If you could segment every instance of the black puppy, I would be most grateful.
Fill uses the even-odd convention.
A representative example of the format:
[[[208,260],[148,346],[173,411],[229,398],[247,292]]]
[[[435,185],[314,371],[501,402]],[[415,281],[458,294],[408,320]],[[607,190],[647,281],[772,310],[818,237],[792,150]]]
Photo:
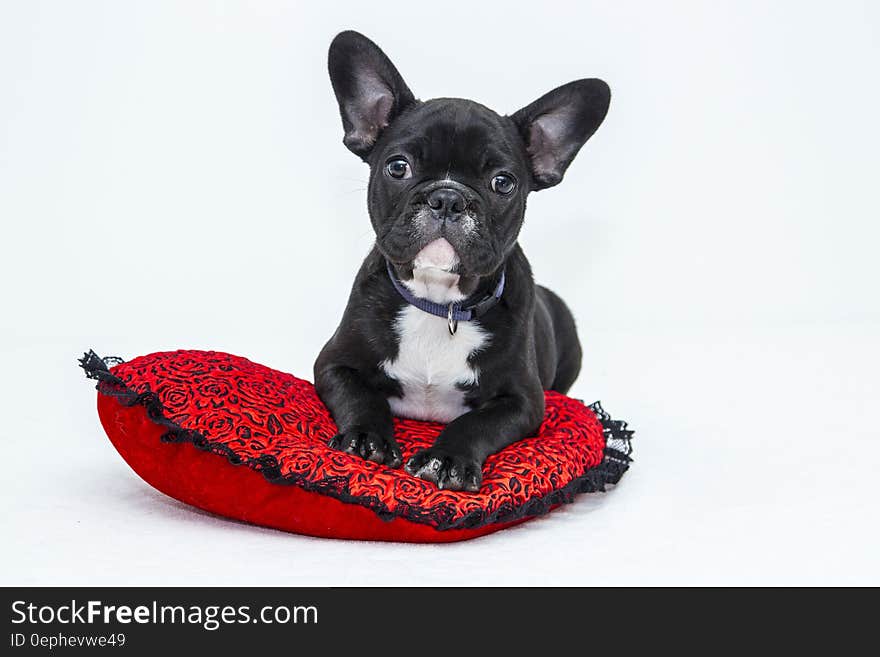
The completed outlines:
[[[330,446],[394,468],[402,464],[401,452],[393,436],[392,415],[448,423],[432,447],[419,452],[406,463],[407,472],[447,489],[479,490],[485,458],[505,446],[536,431],[544,417],[544,388],[566,392],[580,373],[581,351],[572,315],[558,295],[534,283],[529,264],[517,241],[529,192],[557,185],[578,151],[604,120],[610,101],[609,87],[600,79],[581,79],[558,88],[510,116],[502,116],[478,103],[460,99],[417,100],[385,53],[363,35],[348,31],[337,35],[329,50],[329,72],[342,116],[345,146],[369,164],[368,210],[377,239],[355,280],[341,324],[318,357],[314,370],[317,392],[330,411],[339,429]]]

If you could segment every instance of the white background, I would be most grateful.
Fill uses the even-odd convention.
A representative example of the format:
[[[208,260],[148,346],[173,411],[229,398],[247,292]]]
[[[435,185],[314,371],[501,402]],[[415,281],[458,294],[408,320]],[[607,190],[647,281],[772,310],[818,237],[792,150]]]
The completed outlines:
[[[872,2],[371,3],[367,2],[20,2],[0,3],[0,284],[2,288],[2,531],[1,584],[880,584],[877,472],[880,453],[878,201],[880,9]],[[342,131],[326,71],[326,48],[336,31],[359,28],[386,49],[418,97],[469,96],[507,114],[572,78],[606,78],[614,93],[609,117],[572,166],[561,186],[532,196],[521,240],[539,280],[558,291],[576,312],[586,353],[584,371],[571,394],[603,404],[636,429],[635,463],[619,487],[605,496],[586,497],[546,518],[473,542],[441,546],[355,543],[302,537],[218,519],[168,499],[141,482],[111,448],[96,418],[94,389],[74,363],[84,349],[127,357],[180,347],[226,350],[310,378],[313,358],[337,325],[354,273],[372,241],[363,200],[367,169],[341,145]]]

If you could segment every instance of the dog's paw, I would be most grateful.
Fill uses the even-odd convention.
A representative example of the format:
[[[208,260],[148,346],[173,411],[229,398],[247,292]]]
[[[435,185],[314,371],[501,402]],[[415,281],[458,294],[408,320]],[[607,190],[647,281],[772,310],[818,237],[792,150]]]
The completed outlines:
[[[438,447],[431,447],[417,453],[406,462],[405,469],[409,474],[434,483],[439,489],[460,490],[475,492],[479,490],[482,478],[482,466],[480,462],[470,457],[450,452]]]
[[[328,443],[331,448],[359,456],[366,460],[396,468],[402,464],[402,456],[400,448],[393,437],[384,437],[376,431],[354,429],[336,434]]]

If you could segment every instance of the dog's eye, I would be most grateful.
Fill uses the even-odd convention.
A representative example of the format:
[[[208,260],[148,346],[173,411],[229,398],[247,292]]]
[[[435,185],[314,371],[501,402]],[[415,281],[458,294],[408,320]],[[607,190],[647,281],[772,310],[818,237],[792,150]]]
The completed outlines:
[[[495,192],[501,195],[508,195],[512,193],[516,187],[516,180],[512,175],[503,173],[494,177],[491,182],[491,189]]]
[[[386,165],[386,172],[392,177],[398,179],[403,179],[410,178],[412,175],[411,169],[409,163],[404,159],[400,158],[396,158],[389,161]]]

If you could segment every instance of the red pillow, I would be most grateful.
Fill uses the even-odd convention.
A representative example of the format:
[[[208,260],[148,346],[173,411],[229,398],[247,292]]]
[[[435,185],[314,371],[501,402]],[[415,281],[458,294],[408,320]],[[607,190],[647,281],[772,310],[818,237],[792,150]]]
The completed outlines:
[[[152,354],[124,362],[87,353],[80,362],[89,377],[98,380],[98,412],[106,433],[123,458],[146,482],[167,495],[210,512],[256,524],[322,537],[420,542],[446,542],[472,538],[521,522],[573,500],[576,493],[600,491],[617,482],[628,468],[631,433],[624,422],[612,421],[597,403],[589,407],[562,394],[546,392],[546,416],[538,435],[514,443],[486,460],[480,492],[447,491],[405,473],[327,447],[337,428],[309,382],[221,352],[178,351]],[[443,427],[435,423],[395,419],[395,433],[405,459],[431,443]]]

